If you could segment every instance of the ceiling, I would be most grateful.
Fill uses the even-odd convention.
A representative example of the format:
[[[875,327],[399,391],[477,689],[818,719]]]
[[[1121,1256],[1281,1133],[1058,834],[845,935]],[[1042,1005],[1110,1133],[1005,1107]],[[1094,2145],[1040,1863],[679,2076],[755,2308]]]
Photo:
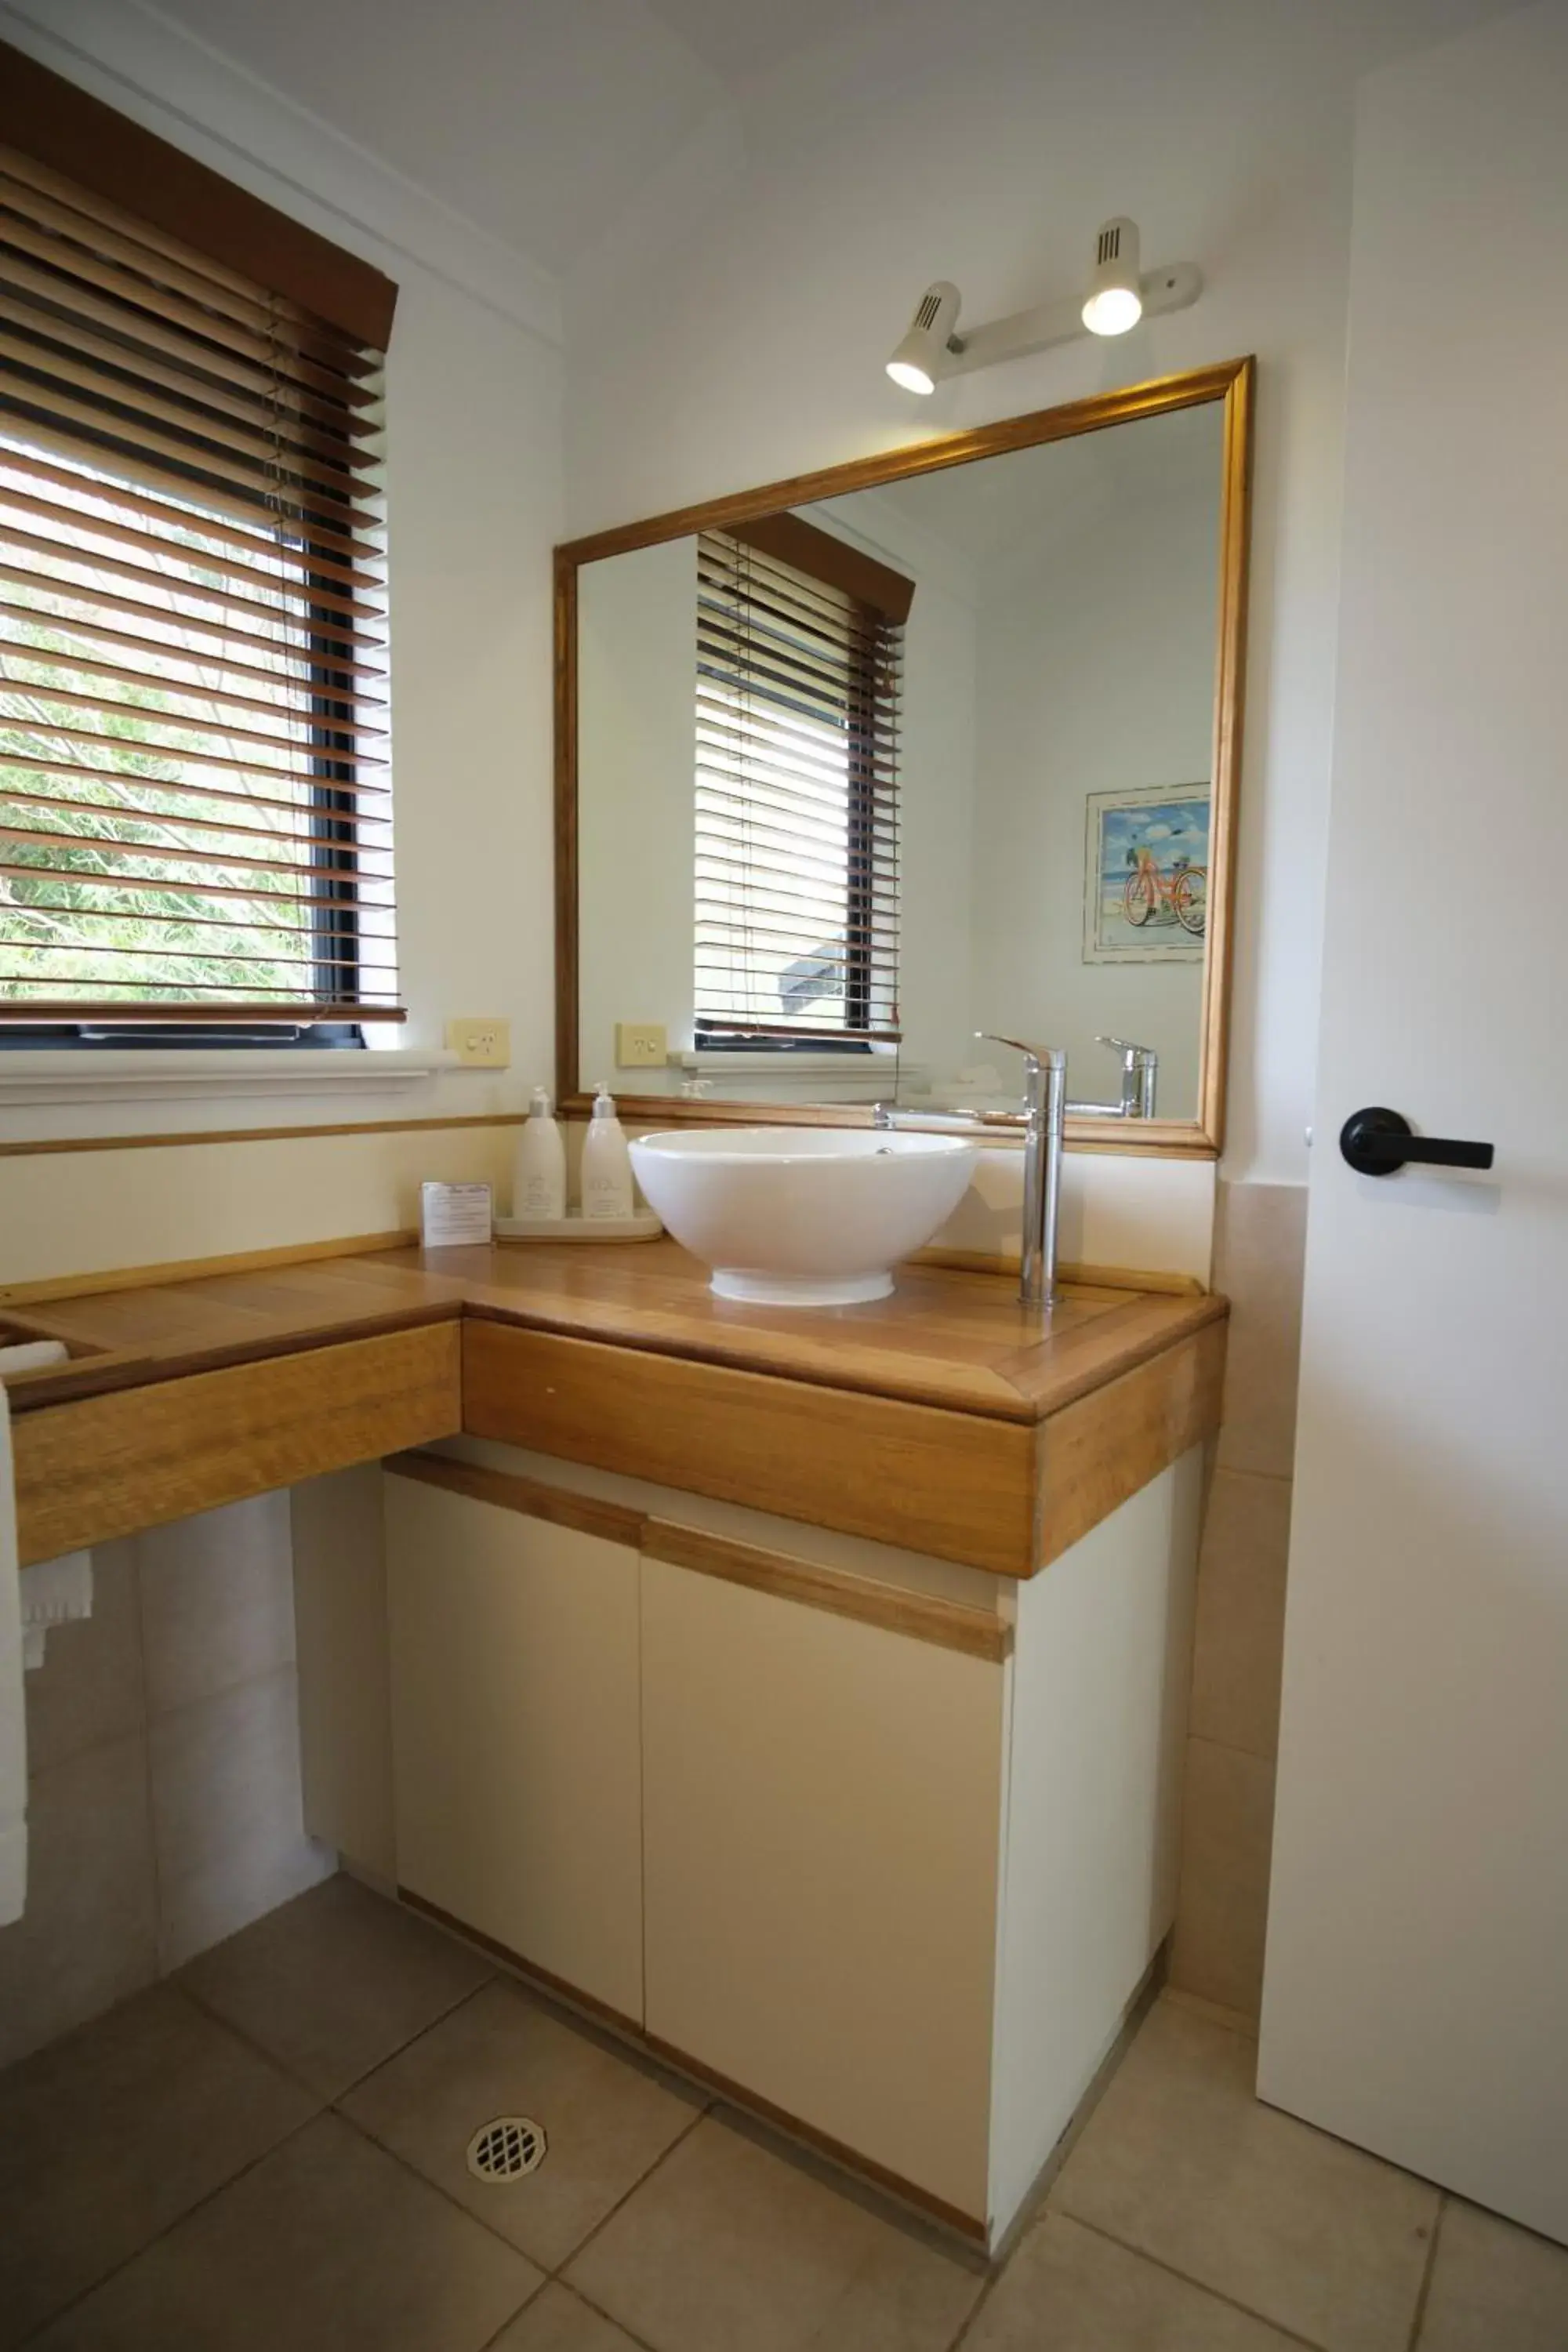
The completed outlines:
[[[641,0],[163,0],[163,12],[455,209],[558,276],[601,238],[665,160],[727,97],[717,72],[671,23]],[[683,0],[689,14],[724,18],[725,1]]]
[[[1223,410],[1219,404],[1207,404],[891,483],[795,510],[807,519],[839,522],[876,551],[896,562],[946,552],[974,567],[1003,563],[1021,551],[1032,562],[1064,540],[1090,528],[1108,510],[1152,509],[1165,499],[1208,499],[1217,517],[1221,489]]]
[[[1130,60],[1170,33],[1178,5],[1192,36],[1266,79],[1299,72],[1343,85],[1381,60],[1515,5],[1510,0],[160,0],[160,12],[558,278],[593,252],[706,127],[726,118],[754,149],[772,144],[798,154],[830,123],[870,120],[905,82],[928,89],[939,121],[943,93],[961,87],[986,52],[1024,72],[1063,73],[1076,50],[1108,44]]]

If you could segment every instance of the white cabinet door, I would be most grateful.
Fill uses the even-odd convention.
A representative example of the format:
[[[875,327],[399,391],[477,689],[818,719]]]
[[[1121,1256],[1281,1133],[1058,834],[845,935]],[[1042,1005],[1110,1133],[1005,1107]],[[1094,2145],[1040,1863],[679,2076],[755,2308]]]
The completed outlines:
[[[635,2021],[642,2018],[637,1556],[636,1549],[391,1474],[385,1481],[398,1882],[529,1962]]]
[[[1568,1135],[1563,1045],[1568,961],[1560,870],[1567,814],[1563,636],[1568,597],[1568,307],[1562,297],[1568,208],[1568,10],[1528,8],[1370,79],[1358,103],[1343,582],[1321,1038],[1276,1832],[1258,2084],[1266,2098],[1549,2234],[1568,2240],[1568,1445],[1565,1442]],[[1411,1167],[1391,1177],[1352,1173],[1336,1147],[1342,1121],[1365,1106],[1390,1107],[1432,1135],[1495,1142],[1491,1177]]]
[[[1004,1667],[879,1627],[649,1559],[643,1561],[647,2019],[649,2034],[973,2220],[984,2221],[1001,1800]]]

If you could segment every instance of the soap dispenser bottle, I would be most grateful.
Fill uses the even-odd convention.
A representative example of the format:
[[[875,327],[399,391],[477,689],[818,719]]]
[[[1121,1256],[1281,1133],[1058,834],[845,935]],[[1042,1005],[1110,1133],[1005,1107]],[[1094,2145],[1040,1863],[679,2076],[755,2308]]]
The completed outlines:
[[[517,1220],[554,1221],[565,1217],[566,1164],[563,1139],[552,1112],[551,1096],[544,1087],[535,1087],[531,1093],[530,1112],[518,1135],[513,1169],[512,1215]]]
[[[627,1143],[616,1114],[615,1102],[602,1081],[596,1091],[588,1132],[584,1143],[582,1164],[582,1214],[588,1221],[630,1220],[635,1212],[635,1187]]]

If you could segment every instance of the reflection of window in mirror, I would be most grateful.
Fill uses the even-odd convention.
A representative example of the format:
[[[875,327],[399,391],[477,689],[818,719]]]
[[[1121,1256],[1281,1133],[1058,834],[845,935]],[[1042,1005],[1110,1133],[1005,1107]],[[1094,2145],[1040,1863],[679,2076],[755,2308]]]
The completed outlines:
[[[695,681],[694,1002],[696,1044],[704,1051],[865,1053],[899,1041],[899,709],[903,631],[914,583],[836,537],[788,513],[702,535],[698,543]]]

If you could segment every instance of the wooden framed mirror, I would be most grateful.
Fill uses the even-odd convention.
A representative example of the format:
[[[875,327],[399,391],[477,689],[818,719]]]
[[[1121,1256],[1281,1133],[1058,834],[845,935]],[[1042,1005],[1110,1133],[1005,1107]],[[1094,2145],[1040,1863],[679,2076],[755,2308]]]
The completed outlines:
[[[580,539],[556,550],[557,1096],[565,1113],[583,1115],[604,1080],[632,1121],[867,1125],[879,1100],[912,1111],[999,1108],[1017,1099],[1017,1057],[982,1032],[1067,1048],[1070,1140],[1097,1149],[1212,1156],[1223,1138],[1247,592],[1254,362],[1243,358],[916,445]]]

